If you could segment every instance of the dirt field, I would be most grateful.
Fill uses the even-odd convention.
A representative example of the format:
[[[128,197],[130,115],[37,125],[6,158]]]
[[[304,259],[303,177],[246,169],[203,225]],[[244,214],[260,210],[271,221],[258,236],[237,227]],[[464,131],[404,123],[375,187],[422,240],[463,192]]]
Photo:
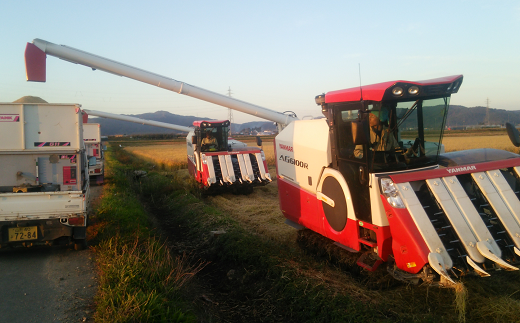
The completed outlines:
[[[445,147],[446,152],[468,149],[487,148],[492,148],[505,150],[514,152],[519,153],[519,148],[515,147],[511,142],[506,134],[498,135],[479,135],[474,134],[467,136],[445,136],[443,139],[443,143]]]

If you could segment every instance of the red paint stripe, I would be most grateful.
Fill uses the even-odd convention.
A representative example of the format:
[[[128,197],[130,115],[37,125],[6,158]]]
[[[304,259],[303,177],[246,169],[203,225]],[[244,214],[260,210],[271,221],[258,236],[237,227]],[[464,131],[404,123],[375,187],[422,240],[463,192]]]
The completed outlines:
[[[511,167],[520,166],[520,158],[513,158],[509,159],[475,164],[457,166],[438,169],[421,171],[390,175],[391,179],[396,183],[400,183],[444,177],[479,172]]]

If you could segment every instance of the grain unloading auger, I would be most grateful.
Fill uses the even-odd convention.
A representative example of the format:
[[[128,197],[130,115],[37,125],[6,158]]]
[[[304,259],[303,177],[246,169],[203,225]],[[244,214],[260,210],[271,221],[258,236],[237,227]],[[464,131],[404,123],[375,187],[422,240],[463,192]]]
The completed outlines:
[[[444,282],[453,282],[453,277],[473,273],[484,276],[492,269],[518,270],[514,265],[520,262],[520,158],[516,154],[494,149],[483,149],[444,153],[442,140],[451,94],[457,93],[462,82],[462,75],[415,82],[394,81],[330,92],[315,97],[325,119],[302,120],[214,93],[77,50],[36,40],[25,49],[28,80],[45,81],[45,53],[73,62],[132,78],[277,122],[283,129],[275,139],[280,207],[289,224],[299,228],[307,228],[333,240],[339,246],[353,252],[362,252],[357,264],[373,271],[383,262],[390,262],[389,270],[396,278],[413,281],[434,279],[437,273]]]
[[[250,192],[253,186],[265,184],[271,182],[264,153],[260,148],[247,147],[234,140],[228,141],[229,121],[213,121],[195,122],[193,128],[97,111],[91,110],[88,114],[109,118],[167,128],[175,130],[188,132],[187,145],[188,164],[190,173],[201,185],[202,189],[217,190],[231,186],[233,190],[240,192]],[[215,93],[153,73],[88,53],[69,47],[56,45],[45,41],[36,39],[33,44],[27,44],[25,55],[27,71],[27,80],[45,82],[46,78],[46,54],[58,57],[67,61],[88,66],[94,70],[98,69],[114,74],[130,78],[182,94],[241,111],[245,110],[260,117],[266,118],[281,123],[286,123],[293,119],[291,115],[286,115]],[[206,132],[211,132],[216,140],[215,145],[206,147],[203,143],[203,137]]]

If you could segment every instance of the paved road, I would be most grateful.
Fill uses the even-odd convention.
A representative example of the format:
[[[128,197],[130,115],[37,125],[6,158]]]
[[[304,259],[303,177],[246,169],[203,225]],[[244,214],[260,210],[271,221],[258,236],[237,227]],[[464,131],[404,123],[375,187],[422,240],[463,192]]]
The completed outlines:
[[[0,251],[0,322],[81,322],[90,321],[93,314],[92,300],[96,290],[96,276],[89,250],[78,251],[62,246],[43,247],[8,249]]]
[[[92,317],[94,313],[93,299],[97,289],[97,285],[95,268],[90,250],[75,251],[72,247],[62,246],[38,246],[30,248],[12,248],[0,249],[0,323],[28,322],[93,322]],[[91,191],[91,201],[97,198],[102,190],[102,186],[92,186]]]

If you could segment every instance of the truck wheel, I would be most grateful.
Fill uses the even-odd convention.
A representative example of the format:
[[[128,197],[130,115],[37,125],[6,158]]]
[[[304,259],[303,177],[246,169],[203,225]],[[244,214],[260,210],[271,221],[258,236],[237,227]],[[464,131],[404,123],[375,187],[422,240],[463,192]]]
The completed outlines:
[[[87,247],[87,243],[86,239],[76,239],[78,240],[74,240],[74,250],[78,251],[83,250]]]

